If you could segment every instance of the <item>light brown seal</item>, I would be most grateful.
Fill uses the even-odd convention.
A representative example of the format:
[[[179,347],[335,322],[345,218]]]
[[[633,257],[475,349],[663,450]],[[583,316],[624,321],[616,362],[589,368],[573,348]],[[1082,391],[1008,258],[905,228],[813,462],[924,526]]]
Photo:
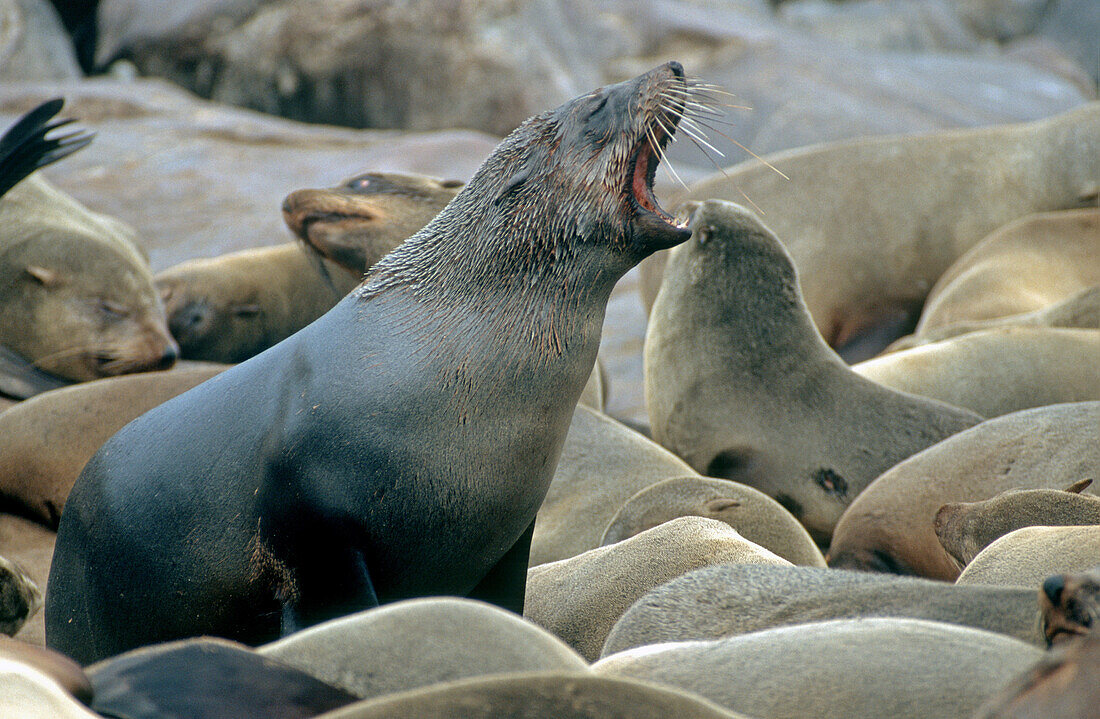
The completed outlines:
[[[1040,648],[1004,635],[946,623],[896,618],[868,618],[807,623],[765,630],[719,640],[678,642],[642,647],[606,656],[591,667],[596,675],[624,677],[668,685],[702,695],[720,705],[759,719],[819,719],[825,715],[854,719],[928,719],[966,719],[990,693],[1043,656]]]
[[[293,192],[283,201],[282,212],[287,225],[298,238],[321,256],[344,268],[358,279],[383,256],[405,239],[416,233],[443,209],[458,193],[465,184],[457,180],[441,180],[427,176],[399,173],[368,172],[355,176],[330,189],[304,189]]]
[[[838,523],[826,558],[831,567],[911,574],[950,581],[959,577],[958,565],[940,543],[934,529],[934,515],[944,503],[985,500],[1011,488],[1062,488],[1094,472],[1100,463],[1100,446],[1095,442],[1100,421],[1100,402],[1082,402],[1041,407],[995,418],[951,437],[908,459],[883,474],[855,500]]]
[[[1022,217],[992,233],[956,260],[939,278],[930,291],[915,332],[918,337],[931,330],[964,321],[983,320],[1036,311],[1100,283],[1100,208],[1043,213]]]
[[[851,366],[856,373],[879,384],[904,392],[929,397],[991,417],[1044,405],[1100,399],[1100,330],[1005,326],[962,335],[877,357]]]
[[[747,540],[722,521],[690,516],[677,518],[617,543],[590,550],[574,557],[533,567],[528,572],[525,617],[557,635],[589,661],[598,659],[605,639],[617,619],[638,599],[657,586],[699,567],[725,563],[787,565],[791,564],[764,548]]]
[[[635,647],[669,642],[719,639],[784,626],[836,619],[855,619],[873,617],[896,617],[946,622],[1004,634],[1041,646],[1044,640],[1038,629],[1035,592],[1028,588],[981,587],[958,586],[944,582],[882,574],[818,568],[722,564],[694,570],[650,591],[627,610],[609,633],[602,652],[603,657]]]
[[[542,628],[511,613],[483,602],[451,597],[435,597],[402,601],[326,622],[257,648],[258,652],[365,699],[482,675],[517,672],[552,671],[584,672],[588,665],[574,650]]]
[[[826,566],[822,554],[805,529],[790,513],[770,497],[750,487],[735,482],[699,476],[683,476],[664,480],[638,491],[623,504],[608,524],[600,543],[604,546],[624,540],[678,517],[697,516],[724,522],[749,541],[759,545],[794,564],[821,567]]]
[[[671,717],[690,717],[694,719],[748,719],[742,715],[729,712],[696,695],[651,683],[611,677],[596,677],[588,673],[554,673],[507,674],[464,680],[386,696],[356,704],[326,715],[323,719],[395,719],[399,717],[416,717],[420,719],[528,719],[532,717],[553,717],[557,719],[667,719]]]
[[[1046,578],[1053,574],[1068,574],[1086,571],[1100,564],[1100,525],[1079,526],[1033,526],[1017,529],[995,540],[975,556],[962,571],[955,582],[961,584],[1039,587]]]
[[[0,659],[20,662],[41,672],[50,678],[75,699],[86,704],[90,701],[93,693],[90,682],[79,665],[69,658],[53,650],[29,644],[24,641],[0,637]]]
[[[0,414],[0,487],[0,497],[5,504],[49,527],[55,528],[69,493],[81,470],[104,442],[125,425],[145,412],[223,371],[227,366],[197,364],[159,372],[140,373],[97,380],[39,394]]]
[[[646,402],[654,438],[703,474],[742,482],[773,497],[801,521],[819,543],[826,543],[841,513],[875,477],[909,456],[982,420],[977,414],[936,401],[895,391],[858,376],[830,349],[816,329],[802,299],[794,264],[775,235],[751,212],[727,201],[711,200],[699,204],[692,217],[693,238],[672,254],[650,321],[644,348]]]
[[[0,711],[3,715],[23,719],[102,719],[101,715],[93,712],[64,690],[49,674],[26,662],[0,656],[0,686],[4,687],[0,695]]]
[[[358,280],[329,263],[328,279],[318,271],[316,258],[296,242],[235,252],[216,257],[190,260],[158,273],[154,281],[165,307],[169,328],[180,347],[181,356],[188,359],[227,363],[241,362],[276,344],[324,314],[357,285]]]
[[[64,140],[43,140],[48,132],[66,121],[46,123],[60,108],[60,101],[40,107],[23,118],[32,121],[29,127],[21,120],[0,139],[0,188],[11,187],[0,198],[0,328],[0,345],[31,363],[34,367],[70,380],[84,380],[170,366],[178,356],[178,348],[168,332],[163,311],[145,257],[137,247],[133,230],[119,221],[91,211],[37,175],[25,176],[58,151],[73,150]]]
[[[828,345],[843,349],[869,336],[878,347],[913,325],[933,284],[964,252],[1001,226],[1026,214],[1095,205],[1100,183],[1100,102],[1093,102],[1063,114],[1035,122],[907,136],[882,137],[836,142],[775,153],[764,158],[784,176],[755,160],[746,161],[691,187],[684,199],[701,200],[713,198],[752,203],[787,246],[800,272],[806,303]],[[655,297],[663,256],[654,256],[643,269],[645,295]]]
[[[684,241],[690,234],[658,206],[651,190],[660,150],[671,136],[658,121],[677,123],[691,89],[679,64],[672,61],[636,78],[586,94],[526,122],[499,145],[460,194],[427,226],[375,265],[363,284],[323,316],[283,342],[154,409],[127,425],[92,457],[74,486],[61,520],[45,606],[49,644],[83,662],[153,642],[207,633],[259,644],[352,611],[417,596],[473,596],[521,612],[534,517],[549,487],[579,396],[594,367],[607,301],[616,281],[648,254]]]
[[[963,567],[993,541],[1016,529],[1029,526],[1062,526],[1100,524],[1100,497],[1080,493],[1094,481],[1086,479],[1074,483],[1063,489],[1011,489],[983,501],[946,503],[935,513],[934,528],[942,546]]]

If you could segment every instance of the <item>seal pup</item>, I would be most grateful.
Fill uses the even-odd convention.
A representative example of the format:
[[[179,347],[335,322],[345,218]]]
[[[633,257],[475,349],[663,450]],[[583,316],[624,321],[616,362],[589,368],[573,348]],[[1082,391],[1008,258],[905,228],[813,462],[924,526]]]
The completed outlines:
[[[960,321],[926,330],[920,336],[909,335],[892,343],[884,350],[883,354],[915,347],[969,333],[1014,326],[1089,329],[1100,329],[1100,284],[1079,291],[1061,300],[1034,311],[983,320]]]
[[[363,274],[389,251],[424,227],[457,193],[463,183],[439,181],[425,176],[393,173],[367,173],[352,178],[331,189],[305,189],[292,192],[283,202],[283,216],[289,228],[307,248],[296,242],[240,251],[212,258],[190,260],[158,273],[154,280],[164,302],[170,328],[184,358],[230,363],[241,362],[282,340],[327,312],[362,280]]]
[[[959,574],[956,584],[1016,586],[1038,587],[1049,575],[1084,572],[1100,564],[1100,525],[1080,526],[1034,526],[1017,529],[995,540],[975,556]]]
[[[1100,524],[1100,497],[1080,493],[1094,481],[1087,479],[1073,483],[1064,489],[1011,489],[985,500],[974,502],[954,502],[943,505],[935,514],[934,528],[942,546],[963,568],[983,549],[995,540],[1016,529],[1029,526],[1063,526]]]
[[[607,656],[591,666],[596,675],[630,678],[669,686],[696,693],[727,708],[760,719],[818,719],[829,716],[851,719],[927,719],[966,719],[990,693],[1043,656],[1041,648],[1004,635],[947,623],[898,618],[865,618],[852,620],[833,620],[780,627],[717,640],[678,642],[640,647]]]
[[[141,414],[210,378],[228,367],[224,365],[185,362],[183,366],[160,372],[145,372],[91,381],[36,395],[0,415],[0,489],[0,499],[3,505],[52,529],[56,528],[69,492],[86,463],[113,434]]]
[[[89,461],[71,493],[61,520],[45,610],[49,644],[83,662],[156,641],[204,633],[257,644],[352,611],[415,596],[446,594],[472,596],[521,612],[532,524],[551,480],[578,398],[595,362],[606,303],[616,281],[647,254],[682,242],[691,234],[660,209],[650,189],[669,122],[680,120],[661,103],[691,94],[680,65],[672,61],[636,78],[586,94],[524,123],[498,146],[459,195],[431,223],[374,266],[364,283],[329,312],[282,343],[150,411],[121,430]]]
[[[46,135],[70,120],[48,121],[61,109],[61,100],[53,100],[23,117],[0,140],[0,189],[7,188],[0,200],[0,331],[0,345],[42,371],[70,380],[82,381],[136,371],[168,368],[178,356],[178,348],[170,335],[145,257],[135,244],[135,232],[117,220],[92,212],[31,171],[85,146],[92,138],[77,131],[47,140]]]
[[[1100,699],[1100,636],[1092,634],[1052,649],[1033,666],[986,700],[971,719],[1096,719]]]
[[[560,637],[590,662],[598,659],[605,639],[615,622],[634,602],[652,589],[680,575],[703,566],[729,563],[791,565],[786,560],[744,538],[725,523],[701,517],[678,517],[618,543],[590,550],[574,557],[533,567],[528,572],[527,602],[523,616]]]
[[[766,165],[756,160],[746,161],[691,186],[684,200],[720,199],[743,203],[746,195],[763,214],[772,230],[784,240],[801,275],[801,287],[814,322],[829,345],[854,361],[865,359],[913,326],[932,285],[963,253],[1004,224],[1030,213],[1095,206],[1100,185],[1100,102],[1092,102],[1062,114],[1034,122],[913,135],[865,138],[798,148],[765,156]],[[643,266],[644,287],[655,293],[665,255],[656,255]],[[845,347],[859,348],[861,337],[871,342],[859,355],[850,354]],[[922,181],[913,183],[914,172]]]
[[[226,363],[239,363],[276,344],[324,314],[360,282],[328,262],[327,278],[319,272],[312,254],[296,242],[239,251],[211,258],[192,259],[154,275],[154,283],[164,304],[170,330],[180,347],[181,356],[187,359]]]
[[[1044,644],[1038,628],[1034,590],[1025,588],[959,586],[939,581],[863,572],[805,567],[718,564],[692,571],[652,590],[633,604],[617,621],[605,641],[601,657],[636,647],[670,642],[719,639],[779,627],[826,620],[877,617],[896,617],[945,622],[1005,634],[1033,644]]]
[[[929,397],[991,417],[1044,405],[1100,399],[1100,331],[1093,329],[1060,329],[1045,327],[1015,327],[1007,326],[962,335],[877,357],[851,366],[854,372],[877,383],[903,392]]]
[[[805,529],[790,513],[770,497],[752,488],[735,482],[698,476],[684,476],[663,480],[641,490],[628,499],[609,522],[600,541],[601,547],[619,542],[678,517],[699,516],[724,522],[748,540],[761,546],[794,564],[825,567],[823,555]]]
[[[958,563],[944,550],[934,529],[934,514],[946,503],[984,500],[1012,488],[1063,488],[1095,471],[1100,464],[1100,446],[1095,442],[1100,421],[1100,402],[1080,402],[1041,407],[998,417],[958,434],[902,462],[879,477],[849,507],[838,523],[826,558],[830,567],[909,574],[953,582],[959,575]]]
[[[334,188],[297,190],[285,198],[282,209],[285,222],[298,239],[321,256],[352,273],[358,281],[369,268],[401,242],[416,233],[434,217],[458,194],[465,183],[457,180],[441,180],[427,176],[401,173],[368,172],[352,177]]]
[[[434,597],[402,601],[325,622],[256,649],[258,653],[305,672],[364,699],[482,675],[540,671],[586,671],[588,663],[570,647],[544,629],[498,607],[473,600],[450,597]]]
[[[1020,218],[995,231],[956,260],[939,278],[930,291],[914,334],[920,336],[934,329],[965,321],[983,320],[1036,311],[1100,283],[1100,208],[1034,214]]]
[[[670,717],[689,717],[693,719],[749,719],[723,709],[699,696],[656,684],[613,677],[597,677],[587,673],[540,672],[496,675],[452,682],[368,700],[325,715],[325,719],[392,719],[396,717],[416,717],[420,719],[527,719],[531,717],[553,717],[557,719],[666,719]]]
[[[1092,633],[1100,622],[1100,565],[1082,573],[1052,575],[1044,580],[1039,595],[1043,633],[1049,645],[1072,637]]]
[[[979,415],[940,402],[891,390],[855,374],[825,342],[817,331],[803,301],[794,264],[775,235],[748,210],[726,201],[711,200],[684,208],[691,213],[692,239],[672,254],[650,320],[644,351],[646,402],[654,438],[704,475],[733,480],[754,487],[774,498],[803,523],[818,543],[826,543],[840,514],[875,477],[920,450],[981,421]]]

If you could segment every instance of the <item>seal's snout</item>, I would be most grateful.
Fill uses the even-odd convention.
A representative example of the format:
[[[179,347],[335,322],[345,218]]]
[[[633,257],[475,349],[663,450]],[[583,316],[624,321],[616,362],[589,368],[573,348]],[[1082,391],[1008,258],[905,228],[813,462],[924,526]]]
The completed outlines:
[[[173,340],[164,348],[159,359],[156,364],[156,369],[163,370],[171,368],[175,363],[179,357],[179,347]]]
[[[677,78],[683,79],[685,75],[683,65],[677,61],[668,61],[667,66]]]
[[[1046,579],[1042,585],[1042,590],[1052,605],[1056,606],[1060,603],[1065,586],[1065,581],[1063,575],[1054,575]]]

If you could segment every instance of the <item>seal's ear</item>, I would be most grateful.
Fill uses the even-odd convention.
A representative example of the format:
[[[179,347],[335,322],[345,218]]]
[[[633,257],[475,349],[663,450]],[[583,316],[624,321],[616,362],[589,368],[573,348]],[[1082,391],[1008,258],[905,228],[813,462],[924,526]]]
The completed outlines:
[[[732,508],[741,506],[741,503],[735,499],[723,497],[718,497],[707,501],[704,506],[707,511],[714,512],[721,512]]]
[[[261,313],[262,307],[257,304],[249,304],[245,305],[238,305],[233,307],[232,310],[235,316],[246,318],[255,316]]]
[[[1090,478],[1077,481],[1067,487],[1066,487],[1064,491],[1079,494],[1094,481]]]
[[[509,195],[524,184],[530,176],[530,169],[524,166],[506,182],[501,191],[492,203],[495,205],[499,205],[506,200]]]
[[[24,268],[26,273],[42,285],[46,287],[51,287],[60,284],[61,279],[58,273],[54,271],[40,266],[29,265]]]

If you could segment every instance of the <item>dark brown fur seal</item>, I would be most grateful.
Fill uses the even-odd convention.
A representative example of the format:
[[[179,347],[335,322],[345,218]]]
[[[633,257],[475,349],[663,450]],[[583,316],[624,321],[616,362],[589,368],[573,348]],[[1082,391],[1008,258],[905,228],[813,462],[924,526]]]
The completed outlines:
[[[374,267],[362,285],[321,318],[282,343],[159,407],[128,425],[101,448],[79,477],[62,517],[47,598],[47,635],[50,645],[84,662],[156,641],[207,633],[255,643],[382,602],[424,595],[469,595],[521,612],[532,523],[547,490],[579,395],[594,366],[606,302],[616,281],[646,255],[684,241],[689,233],[658,208],[651,190],[659,149],[678,117],[661,106],[691,93],[678,63],[670,63],[622,84],[599,89],[527,121],[501,144],[446,210]]]
[[[1086,572],[1075,574],[1054,574],[1043,581],[1039,596],[1043,633],[1049,645],[1068,638],[1091,633],[1100,636],[1095,630],[1100,623],[1100,565]]]
[[[178,356],[178,348],[168,332],[163,311],[146,261],[134,242],[134,231],[113,218],[95,214],[36,175],[26,174],[86,143],[89,138],[76,133],[45,140],[46,134],[68,121],[47,122],[61,108],[59,99],[33,110],[0,138],[0,190],[7,189],[0,201],[0,344],[39,369],[70,380],[78,381],[170,366]]]

